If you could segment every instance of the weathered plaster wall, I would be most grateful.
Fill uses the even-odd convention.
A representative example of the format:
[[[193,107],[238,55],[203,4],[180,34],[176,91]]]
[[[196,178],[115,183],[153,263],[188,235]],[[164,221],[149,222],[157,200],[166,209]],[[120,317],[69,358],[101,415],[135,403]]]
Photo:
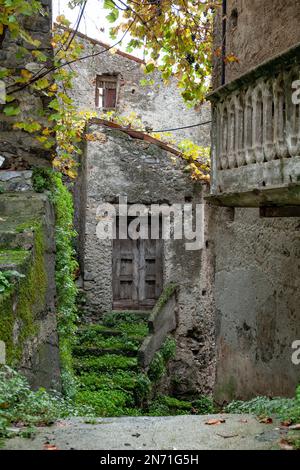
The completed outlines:
[[[95,54],[99,55],[81,61],[71,66],[78,75],[74,80],[73,97],[79,109],[95,111],[95,81],[96,75],[107,74],[120,74],[120,91],[117,109],[120,114],[127,115],[132,111],[136,112],[145,125],[155,130],[174,128],[191,125],[201,122],[210,121],[210,105],[205,105],[199,110],[187,108],[174,79],[166,86],[158,72],[146,76],[142,68],[142,61],[133,59],[117,53],[105,52],[105,48],[95,41],[79,33],[76,38],[85,46],[82,55]],[[179,141],[188,137],[201,145],[210,146],[210,125],[209,125],[174,132],[174,138]],[[154,84],[150,86],[141,86],[140,81],[145,78],[154,79]]]
[[[217,400],[244,399],[258,395],[277,396],[293,396],[300,377],[300,368],[292,363],[292,342],[300,338],[300,231],[300,218],[274,219],[259,219],[258,209],[237,209],[215,208],[211,228],[214,239],[216,261],[215,268],[216,326],[217,350],[217,372],[215,394]]]
[[[238,63],[226,64],[226,83],[234,79],[254,67],[300,42],[300,31],[299,27],[300,17],[300,2],[293,0],[227,0],[227,4],[226,49],[226,54],[233,54],[239,59]],[[220,66],[215,69],[215,80],[214,87],[221,86],[221,81]],[[218,12],[216,30],[219,34],[221,30],[222,13],[221,15],[221,7]],[[221,46],[222,36],[217,33],[216,40],[216,47]]]
[[[13,170],[26,169],[32,166],[50,165],[50,154],[49,150],[45,150],[39,142],[31,135],[22,131],[15,130],[11,127],[15,121],[25,121],[29,118],[35,119],[40,119],[38,112],[46,109],[47,103],[44,94],[37,91],[33,92],[28,88],[24,88],[23,90],[15,94],[22,113],[15,117],[9,117],[2,113],[3,105],[0,104],[0,157],[4,157],[4,161],[0,158],[2,165],[0,165],[1,169],[9,169]],[[24,22],[24,28],[30,34],[32,38],[40,41],[40,45],[36,47],[32,45],[24,44],[21,38],[13,39],[6,31],[4,39],[0,47],[0,66],[11,69],[12,73],[8,78],[4,80],[7,86],[7,93],[12,90],[8,87],[14,84],[16,79],[19,75],[14,75],[15,69],[19,73],[21,69],[26,69],[34,74],[45,64],[36,63],[31,54],[25,54],[25,56],[17,59],[16,54],[20,46],[26,47],[29,50],[39,50],[45,54],[49,59],[50,66],[53,55],[51,44],[52,0],[40,0],[45,11],[44,15],[40,14],[35,17],[25,17]]]
[[[6,344],[6,362],[24,373],[28,378],[33,387],[60,388],[60,374],[58,344],[56,325],[55,300],[55,274],[54,211],[46,196],[27,192],[7,192],[0,195],[0,271],[15,270],[24,275],[15,285],[13,289],[0,295],[0,339]],[[24,185],[28,185],[28,179],[23,175]]]
[[[216,359],[217,365],[215,395],[217,400],[245,399],[259,395],[293,395],[300,378],[300,367],[293,365],[291,358],[293,341],[300,338],[299,277],[300,255],[299,218],[281,218],[260,219],[259,209],[245,208],[214,208],[210,222],[215,254],[215,276],[214,285],[216,316]],[[227,0],[226,54],[232,53],[240,59],[238,63],[226,64],[225,82],[227,83],[300,41],[299,21],[300,17],[300,3],[291,0],[265,1]],[[221,59],[214,58],[214,88],[220,87],[222,80],[222,70]],[[222,16],[220,10],[216,19],[215,48],[222,45]],[[245,173],[243,180],[234,168],[232,174],[232,183],[237,190],[242,181],[253,185]],[[256,182],[258,188],[262,177],[261,172]]]
[[[96,235],[97,218],[96,211],[99,204],[103,202],[117,203],[119,195],[127,196],[129,204],[138,203],[146,204],[157,203],[173,204],[188,201],[201,202],[203,195],[200,186],[197,190],[187,175],[183,173],[181,163],[174,164],[171,159],[172,155],[157,146],[144,141],[133,139],[124,133],[109,128],[92,125],[88,131],[101,136],[101,141],[87,142],[80,183],[86,205],[84,228],[81,217],[81,246],[85,238],[83,266],[83,285],[87,298],[87,308],[93,319],[112,308],[112,241],[100,241]],[[172,386],[177,393],[211,392],[214,379],[214,356],[213,352],[214,332],[214,325],[211,298],[212,293],[210,279],[212,273],[210,260],[211,254],[209,241],[201,251],[186,251],[183,240],[166,240],[163,249],[164,285],[173,281],[179,284],[179,324],[176,332],[177,346],[177,355],[172,367],[174,382]]]

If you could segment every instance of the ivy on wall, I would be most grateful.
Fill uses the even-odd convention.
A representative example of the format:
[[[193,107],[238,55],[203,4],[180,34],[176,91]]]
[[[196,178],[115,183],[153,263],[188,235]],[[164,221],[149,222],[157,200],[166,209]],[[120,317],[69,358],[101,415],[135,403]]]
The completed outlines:
[[[68,188],[64,185],[62,176],[60,173],[47,169],[35,169],[33,172],[33,182],[34,188],[37,192],[50,191],[50,196],[55,208],[56,222],[55,231],[56,253],[56,265],[55,276],[57,292],[57,317],[60,355],[62,375],[62,384],[64,395],[71,397],[75,392],[75,382],[72,365],[72,352],[73,342],[75,338],[77,314],[76,300],[78,291],[75,282],[75,278],[78,267],[75,250],[73,242],[76,236],[73,226],[74,209],[72,196]]]

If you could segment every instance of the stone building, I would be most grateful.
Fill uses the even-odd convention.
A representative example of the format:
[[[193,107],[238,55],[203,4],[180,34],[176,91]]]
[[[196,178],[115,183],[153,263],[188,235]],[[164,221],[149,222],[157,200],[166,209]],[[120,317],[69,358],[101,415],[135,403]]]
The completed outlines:
[[[86,318],[95,321],[113,309],[124,310],[150,310],[155,304],[165,287],[174,282],[178,285],[177,310],[177,327],[174,333],[177,340],[177,356],[173,364],[174,380],[168,387],[179,393],[211,393],[214,379],[214,356],[213,351],[214,331],[212,307],[210,247],[203,246],[195,251],[188,251],[185,247],[186,240],[99,240],[96,229],[101,218],[99,207],[103,204],[112,204],[117,208],[120,197],[126,198],[129,209],[138,204],[143,204],[150,213],[152,204],[163,204],[169,208],[174,204],[189,204],[195,208],[196,203],[203,203],[203,190],[201,186],[194,185],[189,176],[183,172],[184,164],[173,149],[143,133],[124,129],[96,118],[86,131],[92,136],[85,145],[78,182],[75,189],[76,214],[79,237],[78,251],[80,256],[83,288],[86,298]],[[146,127],[154,130],[178,128],[210,120],[210,109],[207,105],[198,110],[186,107],[174,80],[165,85],[158,71],[150,75],[151,85],[143,86],[140,81],[147,78],[143,70],[143,61],[121,51],[111,54],[106,45],[77,32],[76,39],[84,45],[84,55],[95,55],[73,66],[77,74],[74,82],[73,97],[79,109],[94,111],[100,116],[103,111],[115,110],[122,116],[134,111]],[[210,146],[210,123],[204,126],[185,129],[173,133],[176,141],[188,138],[203,146]],[[198,227],[200,236],[204,227]]]
[[[299,196],[300,160],[299,105],[293,102],[294,81],[300,79],[299,56],[300,31],[298,25],[300,17],[300,3],[292,1],[258,1],[230,0],[223,3],[223,10],[217,15],[215,28],[216,34],[215,47],[223,50],[223,60],[229,53],[237,57],[237,62],[227,64],[220,58],[215,58],[214,75],[214,90],[210,96],[213,112],[212,147],[212,181],[210,202],[222,207],[213,211],[211,236],[215,247],[215,288],[217,349],[216,358],[217,368],[215,394],[218,401],[264,395],[293,395],[300,378],[300,368],[292,362],[292,343],[300,337],[300,316],[299,301],[300,283]]]
[[[107,216],[111,216],[109,204],[116,208],[117,226],[121,225],[120,196],[128,206],[128,211],[135,209],[142,212],[129,212],[126,223],[130,224],[139,214],[148,224],[154,205],[161,205],[172,210],[173,205],[179,205],[179,213],[183,212],[185,203],[194,211],[196,203],[203,204],[203,186],[192,183],[189,175],[183,172],[184,164],[173,149],[141,132],[119,128],[115,125],[95,119],[87,131],[94,138],[86,142],[75,198],[77,206],[79,239],[83,288],[86,298],[86,320],[99,321],[104,313],[113,310],[148,310],[152,308],[166,286],[175,283],[178,287],[176,305],[177,327],[174,333],[177,343],[176,361],[172,364],[174,382],[169,386],[178,393],[211,392],[214,378],[214,356],[213,352],[214,328],[212,305],[212,272],[211,247],[204,243],[207,237],[208,227],[203,227],[202,218],[196,228],[200,243],[197,250],[188,249],[188,239],[163,239],[161,232],[157,239],[121,239],[116,233],[116,239],[100,239],[97,228]]]
[[[159,72],[146,75],[143,69],[143,60],[119,50],[111,52],[109,46],[77,31],[76,40],[84,46],[82,55],[92,56],[79,62],[72,64],[72,69],[76,72],[72,97],[80,110],[96,111],[99,115],[104,111],[116,110],[118,114],[127,116],[130,112],[135,112],[145,126],[154,131],[166,129],[178,128],[204,122],[210,121],[210,107],[206,105],[198,109],[187,107],[176,85],[176,80],[172,78],[169,83],[165,84]],[[204,126],[175,131],[173,136],[176,141],[188,138],[201,146],[210,146],[210,123]],[[148,80],[149,85],[140,84],[142,80]]]

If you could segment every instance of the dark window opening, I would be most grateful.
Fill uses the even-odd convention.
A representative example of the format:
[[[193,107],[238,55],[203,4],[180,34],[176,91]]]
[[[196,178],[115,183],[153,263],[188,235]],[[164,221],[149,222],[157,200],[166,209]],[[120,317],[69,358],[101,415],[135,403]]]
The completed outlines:
[[[102,75],[96,77],[96,104],[95,102],[97,108],[105,110],[110,109],[115,109],[117,104],[117,98],[118,80],[117,76]]]
[[[236,28],[238,23],[238,11],[236,8],[232,10],[231,15],[231,24],[232,28]]]

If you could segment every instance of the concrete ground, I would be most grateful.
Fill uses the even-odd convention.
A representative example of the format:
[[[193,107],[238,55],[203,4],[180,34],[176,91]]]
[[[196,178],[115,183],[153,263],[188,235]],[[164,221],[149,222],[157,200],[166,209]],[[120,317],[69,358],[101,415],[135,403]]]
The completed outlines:
[[[22,450],[36,450],[56,448],[62,450],[167,450],[216,450],[220,449],[231,450],[239,449],[260,450],[278,449],[278,443],[285,435],[286,431],[275,423],[267,424],[259,423],[255,416],[245,415],[208,415],[194,416],[154,417],[139,417],[107,418],[92,420],[81,418],[76,418],[58,422],[50,427],[39,428],[34,438],[25,438],[17,437],[7,440],[5,449]],[[206,423],[210,420],[220,420],[225,420],[225,423],[210,425]]]

